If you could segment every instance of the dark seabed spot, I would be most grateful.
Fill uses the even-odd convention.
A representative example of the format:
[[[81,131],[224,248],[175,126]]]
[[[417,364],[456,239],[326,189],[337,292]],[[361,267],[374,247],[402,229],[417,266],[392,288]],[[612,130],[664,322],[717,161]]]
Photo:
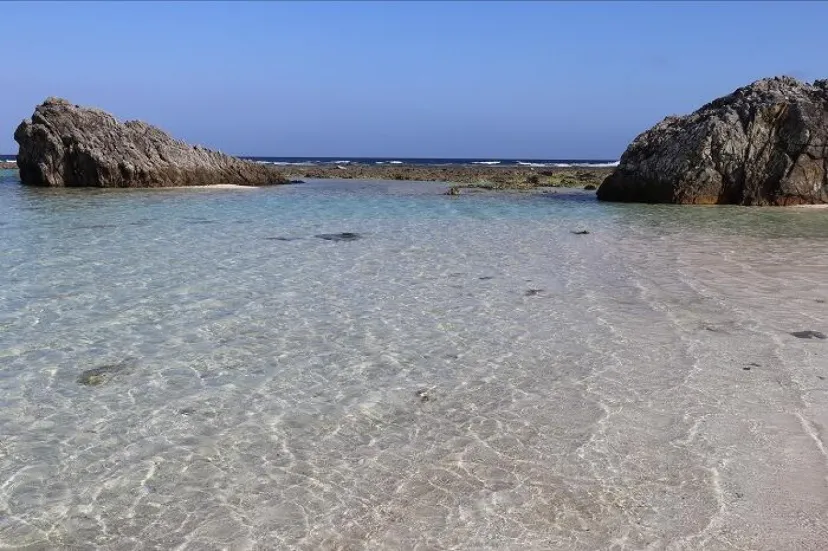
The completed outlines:
[[[791,332],[790,334],[798,338],[805,339],[810,339],[814,338],[819,339],[824,339],[828,338],[824,333],[818,331],[810,330],[806,330],[804,331]]]
[[[344,233],[326,234],[319,234],[315,237],[325,240],[330,241],[353,241],[361,238],[362,236],[360,234],[349,232],[342,232]]]
[[[826,302],[824,299],[816,299],[815,302],[822,304]]]
[[[196,220],[187,220],[186,222],[189,224],[212,224],[217,222],[216,220],[198,219]]]
[[[87,229],[111,229],[119,227],[113,224],[96,224],[92,225],[77,226],[70,228],[74,230]]]
[[[429,389],[418,389],[415,394],[418,399],[422,402],[427,402],[432,400],[433,398]]]
[[[107,382],[116,375],[123,372],[131,367],[135,363],[131,360],[125,360],[121,362],[113,364],[108,364],[83,371],[77,379],[77,383],[87,386],[97,386]]]
[[[482,276],[477,279],[485,281],[486,280],[490,280],[494,279],[494,276]]]
[[[528,297],[532,296],[536,296],[543,292],[545,290],[541,289],[527,289],[529,290],[525,291],[524,295]]]
[[[579,230],[570,232],[576,235],[587,235],[591,233],[587,230]]]
[[[265,237],[264,240],[283,241],[287,242],[289,241],[293,241],[301,239],[302,238],[296,237]]]

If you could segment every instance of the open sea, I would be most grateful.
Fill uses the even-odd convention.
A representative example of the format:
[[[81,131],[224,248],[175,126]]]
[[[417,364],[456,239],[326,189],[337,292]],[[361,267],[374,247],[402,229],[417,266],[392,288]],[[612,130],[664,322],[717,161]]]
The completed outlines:
[[[24,550],[271,550],[826,550],[828,536],[828,340],[803,331],[828,332],[828,210],[604,204],[587,191],[470,193],[451,198],[440,183],[311,180],[304,184],[266,188],[136,190],[36,189],[20,186],[15,170],[0,175],[0,548]]]
[[[389,164],[394,165],[441,166],[466,165],[482,165],[510,167],[524,166],[529,167],[574,167],[595,168],[616,166],[618,162],[613,160],[555,159],[483,159],[461,158],[385,158],[363,157],[265,157],[243,156],[242,158],[262,163],[284,166],[316,166],[357,164],[378,165]],[[0,161],[15,161],[16,155],[0,155]]]

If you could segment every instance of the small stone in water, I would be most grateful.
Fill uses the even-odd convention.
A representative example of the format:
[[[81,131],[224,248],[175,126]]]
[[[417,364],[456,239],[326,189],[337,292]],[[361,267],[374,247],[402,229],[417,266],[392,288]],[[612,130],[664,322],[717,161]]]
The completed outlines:
[[[86,370],[78,377],[77,382],[86,386],[98,386],[108,381],[113,376],[129,367],[130,363],[129,360],[114,364],[109,364]]]
[[[793,332],[790,334],[798,338],[805,339],[809,339],[813,338],[820,339],[824,339],[828,338],[824,333],[818,331],[810,330],[801,331]]]
[[[428,389],[421,389],[415,392],[416,396],[420,399],[421,402],[427,402],[431,400],[432,399]]]
[[[328,234],[320,234],[315,236],[321,239],[331,241],[351,241],[356,240],[361,238],[360,234],[349,232],[342,232],[344,233]]]

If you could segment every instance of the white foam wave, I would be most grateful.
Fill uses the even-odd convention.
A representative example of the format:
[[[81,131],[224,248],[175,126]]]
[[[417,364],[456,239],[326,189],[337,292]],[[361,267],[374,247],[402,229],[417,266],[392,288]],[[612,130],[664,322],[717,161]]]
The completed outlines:
[[[401,161],[389,161],[389,164],[403,164],[403,162]]]
[[[591,163],[587,162],[581,163],[538,163],[517,161],[518,166],[524,166],[540,168],[544,167],[567,168],[609,168],[619,166],[619,161],[600,163]]]
[[[491,165],[497,165],[501,163],[501,161],[479,161],[477,162],[472,162],[472,164]]]
[[[280,166],[311,166],[316,163],[310,162],[297,162],[275,161],[265,161],[257,160],[256,163],[260,164],[264,164]]]

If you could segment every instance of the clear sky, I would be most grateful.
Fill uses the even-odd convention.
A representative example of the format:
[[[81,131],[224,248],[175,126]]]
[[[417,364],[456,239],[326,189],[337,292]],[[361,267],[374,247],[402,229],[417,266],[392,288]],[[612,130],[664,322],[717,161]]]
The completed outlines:
[[[98,106],[123,119],[139,118],[160,126],[180,138],[235,154],[287,156],[389,156],[563,158],[617,158],[632,138],[667,115],[687,113],[710,100],[757,79],[782,73],[808,80],[828,77],[828,3],[822,2],[471,2],[416,1],[400,2],[165,2],[0,3],[0,38],[2,93],[0,103],[0,153],[16,153],[13,130],[48,95],[62,96],[75,103]]]

